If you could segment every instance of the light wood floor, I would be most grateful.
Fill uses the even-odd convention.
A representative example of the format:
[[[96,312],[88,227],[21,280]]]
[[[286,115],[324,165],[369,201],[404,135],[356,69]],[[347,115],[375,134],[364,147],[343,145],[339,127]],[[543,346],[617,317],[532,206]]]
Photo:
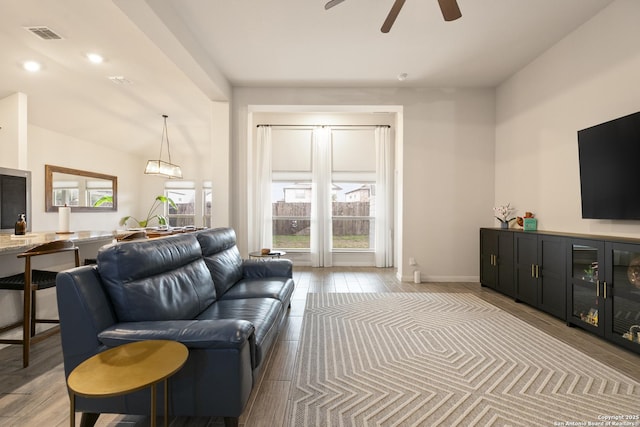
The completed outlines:
[[[275,427],[284,425],[288,396],[294,370],[294,365],[307,293],[330,292],[470,292],[522,319],[579,350],[640,381],[640,356],[608,343],[578,328],[571,328],[561,321],[481,286],[477,283],[401,283],[395,277],[395,271],[391,269],[359,268],[295,268],[294,278],[296,287],[287,323],[267,361],[268,365],[252,395],[240,422],[241,427]],[[21,346],[10,346],[0,350],[0,425],[21,427],[42,426],[69,426],[69,401],[66,391],[59,337],[54,337],[33,346],[31,367],[21,369]],[[97,426],[120,426],[141,427],[149,424],[148,417],[140,417],[104,414],[100,416]],[[189,426],[223,426],[222,419],[198,418],[177,418],[169,420],[172,427]]]

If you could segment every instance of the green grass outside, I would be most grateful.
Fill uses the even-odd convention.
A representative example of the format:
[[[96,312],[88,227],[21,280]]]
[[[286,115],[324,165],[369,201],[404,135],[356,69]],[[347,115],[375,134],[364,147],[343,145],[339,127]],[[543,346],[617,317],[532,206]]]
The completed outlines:
[[[279,248],[286,249],[306,248],[307,250],[310,246],[310,236],[306,235],[273,235],[274,248],[279,249]],[[333,243],[333,247],[339,249],[369,249],[369,236],[363,235],[349,235],[347,236],[334,236]]]

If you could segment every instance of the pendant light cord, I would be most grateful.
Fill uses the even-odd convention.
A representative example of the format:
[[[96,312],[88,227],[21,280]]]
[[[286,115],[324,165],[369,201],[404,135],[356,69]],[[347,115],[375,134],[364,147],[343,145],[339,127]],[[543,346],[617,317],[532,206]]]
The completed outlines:
[[[170,147],[168,133],[167,125],[167,121],[168,115],[163,114],[164,122],[164,124],[161,138],[161,142],[159,158],[161,161],[162,157],[162,150],[165,138],[166,138],[169,163],[172,164],[170,152]]]

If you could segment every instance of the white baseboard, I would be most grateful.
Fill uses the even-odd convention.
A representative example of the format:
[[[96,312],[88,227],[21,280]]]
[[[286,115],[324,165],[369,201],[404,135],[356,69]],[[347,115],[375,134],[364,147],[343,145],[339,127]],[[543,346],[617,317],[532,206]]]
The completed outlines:
[[[432,276],[423,274],[421,277],[421,282],[452,282],[479,283],[479,276]],[[414,282],[414,275],[403,275],[400,280],[403,282]]]

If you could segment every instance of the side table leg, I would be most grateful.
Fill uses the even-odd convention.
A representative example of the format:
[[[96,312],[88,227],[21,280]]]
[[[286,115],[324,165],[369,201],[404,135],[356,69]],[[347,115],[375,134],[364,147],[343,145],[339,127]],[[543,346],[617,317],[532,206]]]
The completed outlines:
[[[168,401],[169,403],[168,394],[169,390],[168,389],[168,378],[165,378],[164,383],[164,427],[168,427]]]
[[[156,385],[154,382],[151,387],[151,417],[150,424],[151,422],[151,427],[156,427],[156,406],[157,392]]]
[[[75,427],[75,395],[71,390],[70,393],[70,427]]]

